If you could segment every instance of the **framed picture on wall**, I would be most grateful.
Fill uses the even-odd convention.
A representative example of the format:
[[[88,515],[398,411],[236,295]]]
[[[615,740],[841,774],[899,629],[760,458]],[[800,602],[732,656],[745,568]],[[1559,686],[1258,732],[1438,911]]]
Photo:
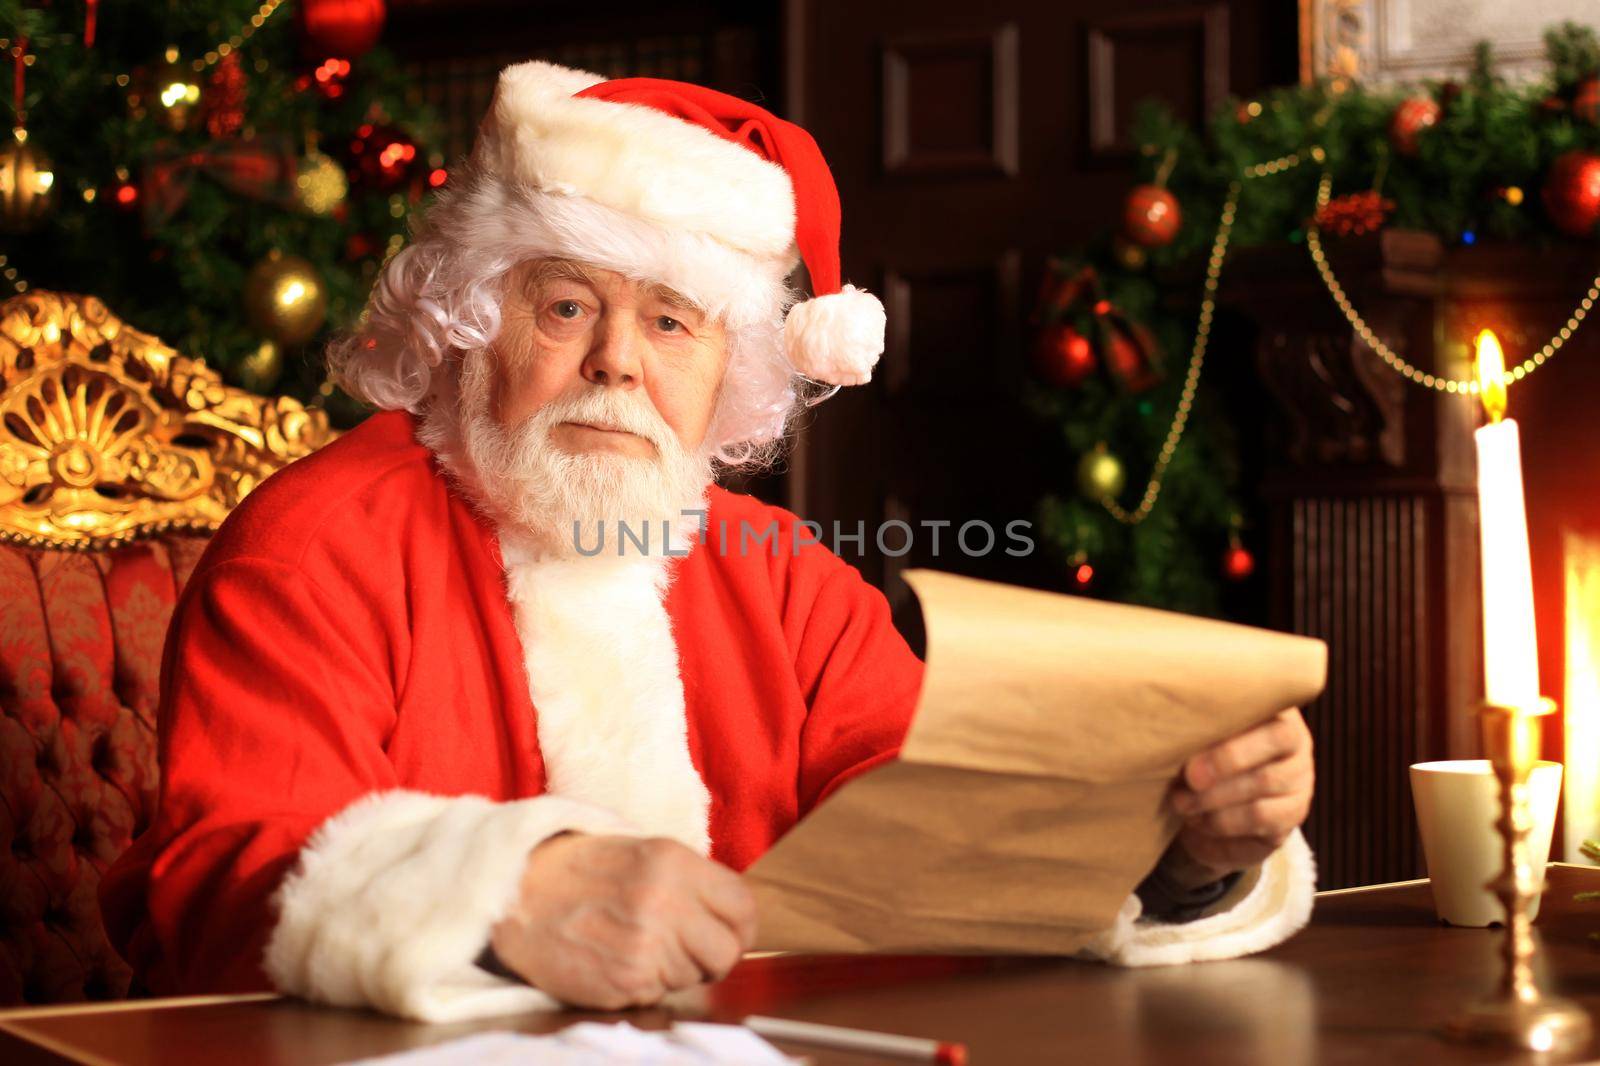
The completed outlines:
[[[1476,43],[1486,39],[1493,43],[1499,72],[1509,78],[1536,78],[1544,72],[1543,31],[1551,26],[1568,20],[1600,25],[1600,3],[1592,0],[1452,0],[1299,0],[1301,81],[1332,79],[1376,85],[1414,82],[1457,75],[1468,70]]]

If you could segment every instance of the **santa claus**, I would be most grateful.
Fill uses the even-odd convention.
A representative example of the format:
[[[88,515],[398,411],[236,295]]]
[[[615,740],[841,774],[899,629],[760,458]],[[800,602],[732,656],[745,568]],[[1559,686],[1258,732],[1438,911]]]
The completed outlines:
[[[895,756],[916,701],[922,666],[893,627],[884,597],[785,512],[714,486],[717,471],[769,460],[796,410],[831,388],[865,382],[883,346],[884,312],[874,296],[840,283],[838,194],[819,150],[807,133],[750,103],[688,84],[645,78],[611,81],[541,62],[506,69],[471,156],[382,275],[359,331],[332,352],[347,389],[383,409],[355,431],[258,487],[219,532],[192,577],[170,626],[159,723],[162,784],[156,820],[103,879],[101,900],[112,941],[157,993],[269,989],[426,1020],[451,1020],[559,1003],[619,1009],[724,975],[754,941],[756,916],[740,872],[843,781]],[[1295,711],[1193,759],[1173,797],[1187,827],[1095,951],[1114,962],[1171,962],[1256,951],[1288,936],[1307,919],[1314,875],[1298,826],[1312,793],[1309,736]],[[813,296],[798,304],[785,279],[803,262]],[[610,542],[596,552],[594,530],[629,527],[636,539]],[[656,530],[654,550],[639,550],[638,530]],[[779,531],[753,546],[740,529]]]

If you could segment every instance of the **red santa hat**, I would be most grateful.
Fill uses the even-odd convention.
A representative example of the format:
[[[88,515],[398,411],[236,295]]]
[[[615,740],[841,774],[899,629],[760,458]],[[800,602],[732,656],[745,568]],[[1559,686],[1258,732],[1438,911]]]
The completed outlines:
[[[885,316],[881,302],[867,291],[841,283],[839,255],[840,205],[832,175],[816,143],[806,131],[747,101],[688,83],[650,78],[607,81],[588,73],[534,60],[505,68],[474,148],[471,162],[479,180],[497,180],[539,197],[541,210],[565,217],[564,224],[543,229],[545,251],[653,277],[735,317],[759,317],[776,286],[751,285],[750,277],[782,278],[803,260],[814,296],[791,308],[784,323],[784,347],[791,366],[808,378],[834,385],[865,384],[884,346]],[[658,233],[656,263],[639,263],[639,226]],[[601,210],[573,211],[584,200]],[[634,240],[618,241],[624,228]]]

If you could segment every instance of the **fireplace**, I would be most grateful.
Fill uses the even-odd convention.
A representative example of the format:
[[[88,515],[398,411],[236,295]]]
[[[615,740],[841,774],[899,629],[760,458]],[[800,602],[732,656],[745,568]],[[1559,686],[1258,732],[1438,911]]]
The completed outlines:
[[[1568,529],[1563,539],[1563,568],[1564,676],[1562,711],[1564,716],[1563,743],[1566,764],[1564,788],[1564,829],[1559,857],[1571,862],[1586,862],[1578,847],[1587,839],[1600,839],[1600,532]]]
[[[1357,339],[1315,275],[1303,245],[1243,250],[1229,263],[1224,302],[1255,325],[1255,363],[1276,407],[1263,440],[1270,457],[1262,489],[1269,518],[1273,616],[1278,627],[1322,637],[1331,643],[1328,692],[1307,713],[1318,744],[1318,797],[1307,827],[1327,887],[1405,879],[1423,874],[1405,772],[1409,762],[1480,756],[1474,711],[1483,694],[1481,606],[1472,430],[1482,410],[1471,397],[1432,391],[1404,381]],[[1546,754],[1569,764],[1569,838],[1600,835],[1600,409],[1600,321],[1591,321],[1548,364],[1510,389],[1511,412],[1521,427],[1543,691],[1563,704],[1546,737]],[[1480,327],[1494,328],[1517,363],[1559,328],[1593,279],[1597,263],[1591,247],[1450,247],[1428,234],[1388,231],[1330,248],[1330,257],[1354,302],[1384,339],[1409,361],[1441,375],[1471,377],[1469,341]],[[1557,858],[1571,855],[1558,835]]]

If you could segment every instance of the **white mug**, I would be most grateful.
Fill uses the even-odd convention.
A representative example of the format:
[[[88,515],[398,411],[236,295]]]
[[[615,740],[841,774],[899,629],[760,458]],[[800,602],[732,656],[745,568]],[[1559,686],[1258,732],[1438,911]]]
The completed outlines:
[[[1499,783],[1488,760],[1450,760],[1414,764],[1409,768],[1412,792],[1438,918],[1455,926],[1482,927],[1505,921],[1505,908],[1486,886],[1504,867],[1503,840],[1494,825],[1500,814]],[[1536,892],[1527,908],[1530,921],[1537,916],[1560,793],[1562,765],[1542,759],[1533,766],[1528,780],[1533,823],[1527,846],[1535,871]]]

